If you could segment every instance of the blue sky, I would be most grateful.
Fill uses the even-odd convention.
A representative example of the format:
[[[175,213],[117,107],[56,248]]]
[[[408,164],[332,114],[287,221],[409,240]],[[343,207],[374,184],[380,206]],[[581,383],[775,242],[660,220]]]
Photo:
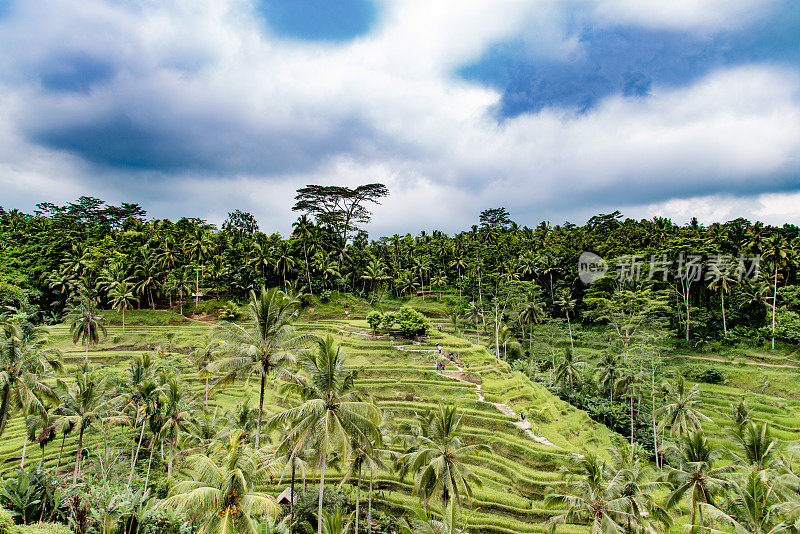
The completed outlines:
[[[473,224],[480,209],[504,204],[521,223],[577,221],[617,209],[633,217],[669,216],[681,221],[695,215],[708,222],[741,216],[800,223],[800,96],[800,8],[790,0],[679,0],[649,3],[642,0],[481,0],[427,4],[411,0],[197,0],[193,2],[138,3],[115,0],[0,0],[0,185],[5,193],[0,205],[29,209],[40,201],[66,202],[82,194],[142,203],[156,216],[192,215],[218,221],[234,208],[252,211],[266,228],[286,232],[295,214],[290,211],[294,189],[309,183],[387,182],[393,195],[376,212],[372,232],[391,233],[437,228],[453,231]]]

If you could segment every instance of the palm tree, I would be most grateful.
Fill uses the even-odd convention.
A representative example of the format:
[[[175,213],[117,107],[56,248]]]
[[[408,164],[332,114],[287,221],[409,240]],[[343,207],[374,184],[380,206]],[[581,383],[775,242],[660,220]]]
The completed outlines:
[[[570,475],[567,484],[546,496],[544,504],[548,507],[566,507],[566,511],[549,519],[546,524],[547,532],[554,532],[557,525],[569,523],[589,524],[592,533],[620,534],[625,530],[624,526],[632,521],[639,523],[640,517],[630,511],[632,502],[631,495],[622,495],[626,480],[621,473],[614,473],[606,463],[594,452],[587,452],[582,457],[573,459],[569,471]]]
[[[133,288],[129,285],[127,281],[124,280],[119,282],[109,289],[109,296],[111,300],[111,305],[113,309],[122,312],[122,333],[124,336],[125,330],[125,312],[128,307],[134,305],[137,301]]]
[[[475,301],[471,301],[466,307],[466,311],[468,316],[475,321],[476,329],[477,342],[480,343],[479,320],[483,317],[483,313],[479,306]]]
[[[274,498],[265,493],[256,491],[257,487],[267,482],[267,458],[261,450],[249,448],[242,443],[238,433],[233,433],[226,448],[218,458],[202,454],[189,457],[187,462],[191,469],[190,478],[175,485],[170,494],[159,506],[166,509],[173,508],[189,515],[194,520],[202,523],[198,534],[237,534],[246,533],[257,534],[253,521],[253,517],[276,516],[280,513],[280,507]]]
[[[614,398],[615,385],[620,377],[622,371],[620,365],[620,357],[615,351],[610,351],[604,353],[598,363],[597,368],[600,372],[597,379],[599,388],[603,391],[608,392],[610,396],[610,401],[613,406]]]
[[[197,261],[196,269],[195,305],[199,302],[199,276],[202,264],[208,257],[212,245],[207,232],[201,228],[197,228],[188,247],[188,253],[191,261]]]
[[[726,483],[730,493],[725,500],[726,504],[718,508],[712,504],[700,503],[699,505],[713,521],[718,521],[729,527],[737,534],[775,534],[786,531],[792,532],[795,525],[782,521],[782,516],[787,504],[785,493],[781,479],[775,480],[768,480],[756,471],[747,471],[740,480],[734,479]],[[797,503],[791,503],[790,506],[796,507]]]
[[[290,448],[292,456],[311,448],[315,449],[320,468],[320,484],[318,506],[318,534],[322,534],[322,517],[323,493],[328,456],[333,452],[337,452],[340,459],[350,457],[352,441],[367,442],[380,439],[380,412],[374,404],[362,401],[355,387],[355,373],[347,367],[345,355],[330,335],[317,341],[317,350],[303,353],[297,362],[308,377],[307,381],[296,375],[290,375],[289,380],[281,389],[282,393],[293,394],[303,400],[302,404],[275,415],[270,422],[270,429],[285,424],[293,425],[281,441],[284,448]]]
[[[150,353],[144,353],[140,355],[136,355],[131,358],[129,381],[126,385],[129,390],[128,404],[133,407],[133,415],[132,426],[135,433],[139,420],[139,412],[141,407],[145,407],[145,414],[150,411],[150,407],[158,394],[158,389],[153,379],[157,366],[153,361]],[[145,417],[142,417],[140,434],[136,448],[132,448],[130,474],[128,480],[128,488],[130,487],[135,465],[144,435],[145,427]]]
[[[431,280],[431,286],[438,289],[437,297],[437,301],[441,299],[441,293],[442,289],[446,287],[448,282],[447,275],[442,271],[438,271]]]
[[[529,350],[532,350],[533,332],[533,326],[541,323],[544,317],[544,312],[539,304],[534,301],[529,301],[524,304],[522,309],[519,313],[519,321],[522,327],[523,333],[523,340],[524,338],[524,325],[530,325],[529,342]],[[477,325],[477,319],[476,321],[476,327]]]
[[[106,378],[95,370],[87,361],[79,364],[75,378],[74,386],[65,393],[63,402],[65,410],[64,420],[78,430],[79,436],[73,478],[73,485],[77,483],[82,461],[84,433],[94,423],[100,423],[107,417],[110,406],[110,396]]]
[[[94,345],[100,342],[100,334],[104,337],[108,334],[103,323],[105,319],[98,311],[95,307],[94,303],[88,298],[83,298],[77,306],[73,307],[70,313],[70,331],[73,336],[73,343],[77,343],[82,342],[85,346],[85,361],[88,361],[88,351],[89,345]]]
[[[403,460],[407,470],[416,475],[416,479],[414,492],[426,503],[434,496],[441,498],[444,510],[451,504],[461,506],[462,496],[472,497],[472,485],[481,486],[481,479],[468,468],[468,462],[481,452],[492,452],[486,444],[465,445],[461,438],[462,416],[455,406],[446,406],[441,403],[431,416],[423,416],[418,419],[419,426],[413,436],[412,450],[404,455]]]
[[[721,299],[721,309],[722,313],[724,337],[727,337],[727,326],[725,306],[725,295],[731,293],[732,285],[736,282],[736,278],[732,277],[733,266],[730,264],[726,265],[723,265],[717,274],[716,278],[712,279],[708,286],[711,291],[719,291]]]
[[[556,300],[554,304],[562,308],[565,314],[568,324],[571,346],[574,351],[574,346],[571,328],[570,315],[574,310],[577,303],[570,290],[565,288],[558,292],[558,300]]]
[[[772,332],[771,347],[774,351],[775,345],[776,312],[777,304],[777,295],[778,273],[782,266],[792,262],[790,254],[790,248],[784,237],[780,234],[775,234],[766,240],[764,247],[763,259],[770,264],[774,272],[774,277],[773,296],[771,300],[772,314]]]
[[[159,433],[160,437],[167,440],[169,447],[167,477],[172,476],[176,449],[181,433],[188,432],[193,420],[192,412],[195,402],[190,396],[184,384],[178,381],[174,376],[169,376],[163,387],[163,412],[164,418]]]
[[[742,466],[747,466],[756,471],[772,471],[778,464],[778,442],[772,438],[768,424],[764,422],[751,422],[743,426],[743,432],[734,434],[736,446],[731,455],[735,465]]]
[[[670,384],[665,384],[666,396],[673,401],[658,409],[656,413],[657,417],[661,417],[660,429],[670,427],[670,436],[685,435],[690,431],[702,429],[701,421],[711,422],[710,418],[701,413],[698,409],[701,404],[700,393],[696,384],[688,392],[682,376],[679,376],[674,386]]]
[[[672,508],[685,497],[688,496],[691,508],[691,526],[695,526],[695,512],[699,511],[700,531],[704,533],[703,508],[701,504],[715,505],[715,495],[727,486],[724,476],[731,471],[732,467],[724,467],[714,468],[713,464],[719,455],[719,450],[710,443],[702,431],[697,430],[690,432],[682,437],[682,443],[680,467],[668,469],[666,479],[674,489],[668,497],[666,503],[668,509]]]
[[[274,263],[273,268],[276,273],[280,273],[283,279],[283,284],[284,292],[286,289],[286,277],[289,272],[295,265],[295,261],[292,257],[285,242],[281,242],[273,249],[273,259]]]
[[[313,239],[315,229],[313,223],[309,220],[307,215],[303,213],[292,226],[296,229],[294,231],[302,243],[305,262],[304,263],[308,284],[311,296],[313,297],[313,290],[310,276],[308,255],[307,242]]]
[[[26,333],[16,324],[5,324],[3,328],[3,335],[0,339],[0,436],[5,431],[8,421],[15,410],[23,409],[26,419],[28,414],[42,414],[45,410],[45,401],[57,402],[58,398],[57,392],[47,381],[49,371],[63,371],[59,351],[46,346],[47,340],[41,334],[40,330],[35,329]]]
[[[267,377],[272,374],[284,372],[286,368],[295,358],[291,351],[311,339],[308,335],[296,335],[293,326],[297,316],[297,302],[289,299],[277,287],[267,290],[262,287],[260,295],[251,290],[249,309],[251,321],[251,329],[246,329],[234,323],[228,323],[218,328],[215,333],[222,341],[221,351],[228,351],[229,356],[208,365],[208,371],[214,373],[223,373],[212,389],[223,387],[232,383],[237,379],[247,378],[256,374],[260,380],[259,410],[255,446],[259,448],[261,433],[261,423],[263,416],[263,405]]]
[[[573,390],[576,384],[580,382],[580,375],[585,363],[580,356],[577,356],[572,348],[565,348],[564,355],[555,370],[555,380],[560,383],[562,389],[566,389]]]

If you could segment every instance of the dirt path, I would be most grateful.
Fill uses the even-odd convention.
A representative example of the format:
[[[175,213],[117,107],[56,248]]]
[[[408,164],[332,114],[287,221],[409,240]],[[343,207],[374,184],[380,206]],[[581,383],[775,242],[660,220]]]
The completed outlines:
[[[469,373],[460,365],[455,361],[450,360],[436,349],[417,349],[413,348],[421,345],[419,341],[415,341],[410,344],[404,345],[393,345],[394,348],[402,352],[431,353],[436,357],[446,362],[450,362],[456,367],[457,371],[448,371],[446,370],[436,371],[437,374],[475,386],[475,391],[476,395],[480,401],[490,404],[503,414],[518,419],[520,418],[511,407],[505,404],[486,401],[483,393],[481,384],[469,380]],[[511,423],[522,431],[527,437],[538,443],[555,447],[557,446],[545,437],[535,435],[532,429],[532,424],[528,421],[517,420]],[[345,330],[340,330],[340,332],[350,334],[362,335],[366,337],[373,337],[368,332],[357,330],[351,327]]]

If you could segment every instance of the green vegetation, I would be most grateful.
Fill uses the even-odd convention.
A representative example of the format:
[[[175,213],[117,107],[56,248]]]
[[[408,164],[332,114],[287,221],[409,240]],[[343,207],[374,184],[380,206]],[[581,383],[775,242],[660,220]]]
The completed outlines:
[[[437,233],[372,240],[354,225],[370,220],[362,202],[375,202],[387,194],[379,183],[362,189],[310,186],[298,192],[296,210],[304,212],[288,239],[260,232],[252,216],[234,211],[220,230],[195,219],[147,221],[137,206],[108,207],[88,197],[66,206],[42,205],[34,216],[0,210],[0,303],[3,307],[0,347],[0,506],[0,528],[11,531],[138,532],[459,532],[676,532],[684,527],[699,531],[774,532],[795,529],[800,500],[797,446],[800,434],[798,243],[797,227],[770,227],[741,220],[709,227],[621,219],[618,214],[596,216],[583,226],[519,228],[502,207],[486,211],[472,230],[452,236]],[[578,257],[586,249],[609,259],[609,271],[588,286],[579,280]],[[763,255],[757,275],[745,257]]]

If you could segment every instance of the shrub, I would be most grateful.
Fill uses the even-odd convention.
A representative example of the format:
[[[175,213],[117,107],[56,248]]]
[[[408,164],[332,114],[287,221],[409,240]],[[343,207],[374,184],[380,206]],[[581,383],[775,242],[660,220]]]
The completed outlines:
[[[325,289],[320,293],[318,298],[321,303],[326,303],[330,301],[332,294],[331,290]]]
[[[0,534],[11,534],[14,530],[14,520],[12,512],[4,508],[0,508]]]
[[[20,522],[29,523],[41,517],[49,518],[58,513],[59,504],[61,500],[61,492],[56,482],[51,469],[44,469],[40,461],[36,466],[27,471],[18,468],[13,476],[2,480],[0,484],[0,504],[15,516],[19,517]]]
[[[295,506],[296,521],[299,526],[306,522],[316,527],[316,521],[319,493],[319,489],[309,488],[300,491]],[[323,491],[323,510],[332,512],[338,507],[345,508],[348,504],[348,500],[346,495],[338,490],[326,487]]]
[[[39,522],[32,524],[18,527],[16,531],[19,534],[73,534],[67,525],[60,523],[55,523]]]
[[[427,320],[423,314],[407,306],[402,306],[399,311],[396,318],[400,331],[404,337],[411,337],[423,335],[428,331],[429,326]]]
[[[383,316],[380,326],[381,330],[388,330],[392,328],[396,321],[396,314],[392,312],[386,312]]]
[[[698,373],[697,372],[696,377],[697,381],[710,384],[720,384],[724,382],[725,378],[724,373],[720,370],[716,368],[708,368]]]
[[[371,328],[376,333],[378,329],[382,322],[383,317],[378,311],[372,311],[367,314],[366,319]]]

